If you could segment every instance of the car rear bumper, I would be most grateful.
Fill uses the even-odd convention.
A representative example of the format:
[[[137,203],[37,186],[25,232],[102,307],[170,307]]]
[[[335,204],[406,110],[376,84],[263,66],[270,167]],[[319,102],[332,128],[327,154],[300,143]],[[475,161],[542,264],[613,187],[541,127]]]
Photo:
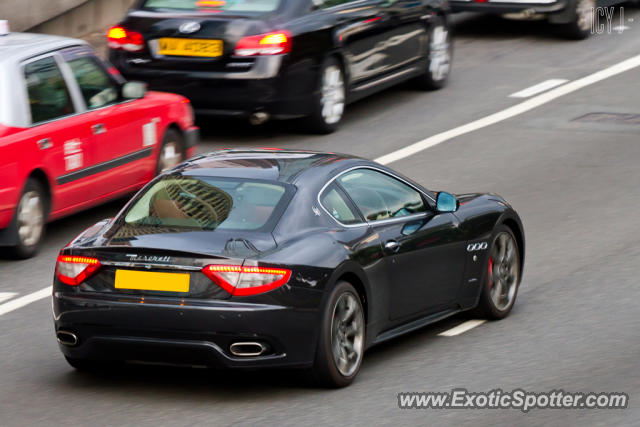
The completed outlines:
[[[131,65],[123,59],[112,59],[126,79],[146,82],[151,90],[175,93],[185,96],[189,99],[196,113],[200,115],[227,116],[245,117],[259,111],[263,111],[280,118],[298,117],[310,114],[312,110],[313,93],[317,86],[314,69],[309,63],[293,66],[281,66],[281,57],[259,58],[265,61],[257,61],[252,70],[244,72],[203,72],[179,71],[149,68]]]
[[[566,6],[567,2],[563,0],[558,1],[554,0],[528,0],[524,2],[512,1],[513,2],[491,0],[483,2],[454,0],[450,1],[451,7],[454,12],[468,11],[473,12],[478,12],[498,14],[503,14],[520,13],[525,11],[529,11],[536,14],[544,14],[557,12],[563,10]]]
[[[309,367],[313,362],[317,338],[318,311],[277,305],[248,303],[228,301],[206,301],[198,304],[182,305],[166,300],[140,300],[134,302],[112,297],[90,297],[55,292],[53,299],[54,319],[56,334],[61,331],[71,332],[77,336],[79,342],[73,346],[58,344],[62,353],[70,358],[83,358],[95,360],[126,360],[235,368],[294,367]],[[266,346],[267,351],[259,356],[238,356],[231,353],[230,345],[238,342],[257,342]]]

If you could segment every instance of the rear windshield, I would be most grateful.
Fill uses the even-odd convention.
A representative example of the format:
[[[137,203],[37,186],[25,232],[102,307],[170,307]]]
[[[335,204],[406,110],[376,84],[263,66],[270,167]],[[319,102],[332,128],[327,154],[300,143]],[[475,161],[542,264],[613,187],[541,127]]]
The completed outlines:
[[[133,204],[125,214],[124,221],[128,226],[182,228],[196,231],[207,230],[258,230],[273,222],[281,211],[286,200],[287,187],[279,183],[232,178],[195,177],[170,175],[162,178],[149,187]]]
[[[272,12],[278,9],[281,0],[148,0],[144,2],[142,7],[146,9],[165,9],[187,11],[218,12],[224,11],[237,12]]]

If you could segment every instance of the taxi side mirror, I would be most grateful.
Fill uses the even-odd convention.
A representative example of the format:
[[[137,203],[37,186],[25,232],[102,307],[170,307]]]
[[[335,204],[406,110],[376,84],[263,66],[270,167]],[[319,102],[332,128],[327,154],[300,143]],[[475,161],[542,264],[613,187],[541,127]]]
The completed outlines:
[[[133,81],[125,83],[122,87],[122,97],[129,100],[136,99],[141,99],[145,97],[147,91],[147,87],[146,83]]]

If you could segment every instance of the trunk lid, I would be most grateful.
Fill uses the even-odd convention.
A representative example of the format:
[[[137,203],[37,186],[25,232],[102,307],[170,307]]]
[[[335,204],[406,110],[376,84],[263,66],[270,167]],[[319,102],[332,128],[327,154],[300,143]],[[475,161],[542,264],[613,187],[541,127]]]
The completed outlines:
[[[129,296],[137,300],[141,297],[167,298],[179,301],[186,299],[229,299],[231,295],[202,273],[202,268],[208,265],[223,265],[242,266],[246,258],[257,258],[263,251],[275,248],[275,242],[270,233],[251,233],[250,238],[242,233],[218,231],[181,232],[169,233],[164,227],[159,235],[160,230],[140,230],[132,231],[123,226],[116,226],[108,231],[86,250],[74,251],[73,255],[79,255],[95,257],[100,261],[101,267],[96,273],[80,285],[82,292],[97,292],[122,297]]]
[[[126,53],[128,65],[132,68],[147,69],[154,69],[166,71],[212,72],[237,72],[246,71],[255,63],[255,58],[239,58],[232,56],[238,40],[247,35],[260,34],[268,31],[268,26],[264,21],[245,16],[226,15],[218,17],[201,16],[203,14],[179,14],[168,17],[165,13],[147,12],[132,12],[121,25],[125,28],[142,33],[145,40],[146,49],[138,53]],[[204,41],[222,41],[222,52],[220,56],[212,57],[172,55],[160,55],[161,39],[174,39]],[[189,33],[189,24],[198,30]]]

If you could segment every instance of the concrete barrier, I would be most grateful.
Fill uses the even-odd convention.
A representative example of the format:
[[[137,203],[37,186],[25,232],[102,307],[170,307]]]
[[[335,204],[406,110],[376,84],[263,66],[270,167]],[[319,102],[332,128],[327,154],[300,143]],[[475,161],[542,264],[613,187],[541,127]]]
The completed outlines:
[[[28,31],[76,37],[84,37],[92,33],[100,31],[120,20],[128,8],[133,4],[135,0],[0,0],[0,18],[9,20],[12,31]]]

